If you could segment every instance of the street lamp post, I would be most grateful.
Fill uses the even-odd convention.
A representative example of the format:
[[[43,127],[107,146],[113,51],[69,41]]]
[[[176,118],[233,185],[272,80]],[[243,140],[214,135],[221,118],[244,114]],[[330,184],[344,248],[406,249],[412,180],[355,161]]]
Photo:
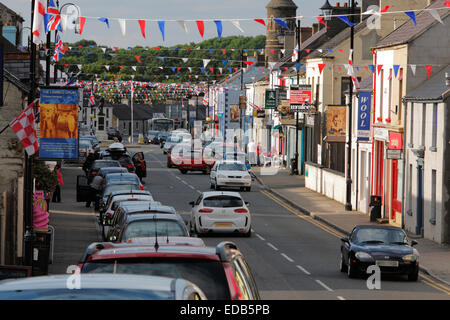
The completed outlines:
[[[348,106],[348,119],[349,123],[348,128],[347,153],[347,170],[346,177],[347,175],[346,182],[346,196],[345,211],[352,211],[351,194],[352,177],[351,176],[351,157],[352,135],[352,118],[353,96],[353,85],[351,82],[349,90],[349,95],[350,99]],[[354,38],[354,28],[352,25],[350,33],[350,49],[351,55],[350,59],[353,60]],[[353,24],[354,21],[355,1],[351,0],[351,7],[350,9],[351,13],[350,20]]]
[[[294,162],[294,166],[293,171],[292,169],[293,174],[298,175],[299,173],[298,167],[299,155],[298,151],[299,137],[299,133],[298,135],[299,129],[299,117],[298,110],[297,108],[296,115],[296,138],[295,151]],[[297,22],[297,43],[298,47],[297,58],[297,63],[301,62],[300,61],[300,19],[298,19]],[[299,86],[299,77],[300,71],[297,64],[297,86]]]

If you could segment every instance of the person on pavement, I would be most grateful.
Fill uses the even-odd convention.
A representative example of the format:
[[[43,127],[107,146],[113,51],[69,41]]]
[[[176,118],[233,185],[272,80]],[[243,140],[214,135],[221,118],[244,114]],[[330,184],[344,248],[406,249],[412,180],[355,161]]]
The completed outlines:
[[[255,165],[256,163],[256,146],[254,140],[252,139],[248,144],[247,149],[248,147],[248,153],[249,161],[251,165]]]
[[[82,168],[82,169],[85,173],[87,175],[89,170],[91,167],[93,163],[96,159],[96,157],[92,150],[89,150],[88,152],[88,156],[87,156]]]
[[[141,152],[139,152],[137,153],[136,164],[136,174],[139,178],[142,184],[143,183],[144,185],[143,177],[147,176],[145,174],[146,167],[145,166],[145,162],[142,158],[141,156]]]
[[[60,186],[64,185],[63,184],[63,177],[60,171],[60,167],[61,168],[59,164],[57,164],[54,169],[54,170],[57,174],[57,185],[56,185],[54,193],[53,192],[52,202],[61,202],[61,191]]]
[[[93,203],[94,201],[94,208],[97,212],[99,209],[99,195],[102,189],[103,180],[102,176],[100,176],[98,172],[93,179],[90,185],[91,190],[90,194],[90,198],[86,203],[86,207],[89,208],[92,201]]]

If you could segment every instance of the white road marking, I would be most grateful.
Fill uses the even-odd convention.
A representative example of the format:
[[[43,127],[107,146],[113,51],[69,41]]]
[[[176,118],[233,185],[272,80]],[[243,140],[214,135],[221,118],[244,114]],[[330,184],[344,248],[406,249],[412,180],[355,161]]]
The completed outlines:
[[[311,275],[311,273],[306,270],[306,269],[299,265],[296,265],[296,267],[306,274],[309,275]]]
[[[274,249],[276,251],[278,251],[278,247],[277,249],[273,244],[270,243],[267,243],[267,245]]]
[[[293,262],[295,261],[286,255],[287,254],[281,253],[282,256],[286,259],[291,262]]]
[[[265,238],[264,238],[260,235],[256,233],[255,234],[260,240],[265,241]]]
[[[322,282],[319,280],[315,280],[316,282],[328,291],[333,291],[332,289],[327,286]]]
[[[347,300],[345,298],[341,296],[337,296],[337,299],[342,300]]]

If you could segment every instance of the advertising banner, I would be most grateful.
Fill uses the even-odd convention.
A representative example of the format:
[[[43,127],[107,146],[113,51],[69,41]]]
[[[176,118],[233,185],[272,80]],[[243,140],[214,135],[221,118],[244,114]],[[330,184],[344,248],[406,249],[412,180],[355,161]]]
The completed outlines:
[[[290,110],[292,111],[303,112],[308,112],[309,108],[309,105],[312,101],[312,97],[311,86],[309,85],[301,85],[298,87],[291,87],[290,94]]]
[[[346,138],[346,115],[347,107],[343,106],[328,106],[327,117],[327,142],[345,142]]]
[[[78,159],[78,105],[79,101],[78,92],[78,88],[67,88],[56,87],[52,88],[42,88],[40,95],[40,120],[39,158],[43,159]]]
[[[238,122],[240,118],[239,119],[239,114],[240,110],[238,105],[230,105],[230,121],[234,122]]]
[[[362,141],[369,141],[370,137],[370,133],[371,121],[370,117],[371,111],[371,107],[372,93],[367,91],[360,91],[359,94],[358,113],[357,136],[357,140]]]

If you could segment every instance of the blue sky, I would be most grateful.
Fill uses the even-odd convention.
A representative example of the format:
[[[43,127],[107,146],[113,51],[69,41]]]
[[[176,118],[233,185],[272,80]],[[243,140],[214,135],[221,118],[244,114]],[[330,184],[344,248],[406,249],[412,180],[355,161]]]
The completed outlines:
[[[81,15],[88,17],[107,17],[111,28],[107,29],[106,24],[94,19],[88,18],[82,35],[77,35],[71,30],[64,33],[61,39],[65,42],[73,42],[83,39],[94,40],[100,45],[117,46],[123,48],[139,45],[144,46],[170,46],[202,41],[195,22],[187,21],[186,23],[189,33],[185,33],[176,21],[167,21],[165,25],[165,41],[163,41],[157,22],[146,21],[146,40],[142,37],[137,19],[176,20],[180,19],[187,20],[218,19],[250,19],[266,17],[266,6],[269,0],[124,0],[74,0],[70,1],[60,1],[60,8],[64,3],[71,2],[77,4],[81,9]],[[223,21],[223,37],[234,35],[252,36],[265,34],[265,27],[253,21],[241,21],[240,25],[245,32],[241,33],[231,22]],[[24,26],[29,26],[31,17],[31,0],[0,0],[3,4],[20,14],[25,20]],[[299,8],[296,14],[308,17],[321,14],[319,8],[325,1],[293,0]],[[217,38],[217,30],[214,21],[205,21],[205,30],[204,39]],[[136,19],[135,21],[127,21],[126,36],[122,36],[120,27],[117,18],[130,19]],[[307,18],[301,25],[311,25],[313,18]],[[28,28],[23,34],[28,35]]]

